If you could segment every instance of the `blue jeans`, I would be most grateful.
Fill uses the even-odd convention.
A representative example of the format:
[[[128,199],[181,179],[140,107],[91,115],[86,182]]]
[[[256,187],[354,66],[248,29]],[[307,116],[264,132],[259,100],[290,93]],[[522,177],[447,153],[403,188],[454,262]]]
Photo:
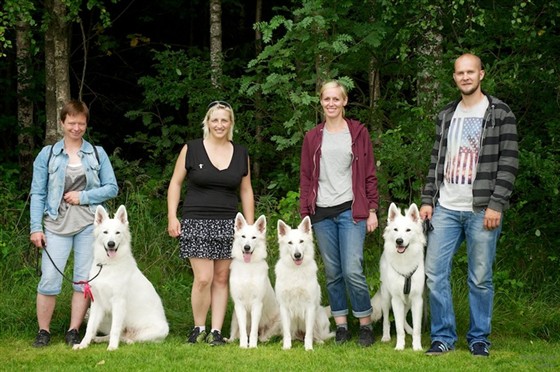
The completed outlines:
[[[347,289],[349,294],[353,315],[358,318],[369,316],[372,312],[369,291],[365,276],[363,272],[363,248],[366,231],[366,221],[353,222],[351,210],[347,210],[332,218],[328,218],[312,225],[326,271],[326,283],[331,310],[333,316],[344,316],[348,314]]]
[[[93,230],[93,223],[76,234],[71,236],[58,235],[46,230],[45,234],[48,252],[59,270],[64,272],[68,258],[72,249],[74,250],[74,258],[73,281],[76,282],[89,279],[89,274],[93,260],[93,245],[94,241]],[[42,258],[41,267],[42,275],[37,289],[38,293],[45,295],[58,295],[61,291],[63,277],[55,268],[44,250],[42,250]],[[82,285],[73,285],[74,291],[83,292]]]
[[[491,345],[488,339],[491,329],[491,322],[493,307],[494,290],[492,280],[492,267],[495,257],[497,243],[501,230],[501,226],[493,230],[487,230],[483,228],[484,210],[475,213],[471,212],[457,211],[446,209],[438,204],[434,211],[432,219],[433,231],[429,232],[425,266],[427,279],[426,283],[429,290],[429,300],[431,312],[431,336],[432,342],[437,341],[443,342],[450,348],[454,348],[457,339],[455,315],[453,308],[450,279],[453,257],[465,239],[467,244],[469,301],[470,313],[470,326],[466,337],[469,347],[476,342],[484,342],[487,346]]]

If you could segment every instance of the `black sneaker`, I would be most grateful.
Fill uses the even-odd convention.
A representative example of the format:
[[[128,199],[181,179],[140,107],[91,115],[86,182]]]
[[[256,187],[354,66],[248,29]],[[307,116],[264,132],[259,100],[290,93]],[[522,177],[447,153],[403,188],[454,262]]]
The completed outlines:
[[[188,343],[201,343],[205,341],[207,335],[205,330],[201,331],[199,327],[194,327],[189,334],[186,341]]]
[[[211,332],[210,332],[206,338],[206,342],[212,346],[220,346],[225,344],[225,341],[223,337],[220,332],[221,331],[215,330]]]
[[[76,344],[79,344],[81,341],[78,330],[74,329],[68,330],[65,336],[65,341],[68,346],[72,346]]]
[[[474,342],[470,347],[470,351],[473,356],[478,357],[487,357],[489,356],[489,352],[487,347],[485,343],[483,342]]]
[[[364,347],[367,347],[371,346],[374,342],[373,330],[369,327],[361,326],[359,330],[359,333],[358,344]]]
[[[335,338],[335,342],[338,344],[342,344],[346,342],[351,339],[351,334],[349,330],[347,328],[341,327],[337,327],[336,332]]]
[[[32,346],[38,348],[44,347],[48,345],[50,341],[51,337],[50,333],[44,329],[40,329],[36,336],[36,338]]]
[[[431,345],[430,349],[426,351],[426,355],[434,356],[441,355],[442,355],[452,350],[448,346],[442,342],[438,341],[434,341]]]

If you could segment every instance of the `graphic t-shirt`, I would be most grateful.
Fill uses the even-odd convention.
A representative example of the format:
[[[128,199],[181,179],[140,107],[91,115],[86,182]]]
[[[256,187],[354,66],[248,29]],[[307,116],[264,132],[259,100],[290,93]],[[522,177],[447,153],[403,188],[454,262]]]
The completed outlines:
[[[469,109],[464,109],[460,103],[454,113],[450,126],[447,138],[447,149],[446,158],[444,166],[444,181],[441,189],[439,202],[444,207],[453,210],[468,211],[472,211],[472,186],[475,179],[481,142],[481,138],[484,116],[489,103],[487,98],[485,97],[480,103]]]

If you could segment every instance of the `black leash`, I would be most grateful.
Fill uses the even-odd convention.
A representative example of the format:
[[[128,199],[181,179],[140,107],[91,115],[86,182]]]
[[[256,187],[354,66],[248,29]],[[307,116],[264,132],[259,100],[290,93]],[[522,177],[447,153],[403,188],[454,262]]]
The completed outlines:
[[[92,303],[94,301],[93,296],[89,283],[99,276],[103,267],[102,263],[98,263],[99,269],[98,273],[93,277],[89,279],[84,281],[80,281],[76,282],[70,279],[66,276],[64,274],[56,265],[53,260],[50,254],[46,248],[46,245],[42,249],[44,250],[53,266],[61,275],[64,279],[70,282],[75,285],[84,285],[84,297],[91,299]],[[38,276],[43,275],[39,268],[39,250],[37,249],[36,269]]]

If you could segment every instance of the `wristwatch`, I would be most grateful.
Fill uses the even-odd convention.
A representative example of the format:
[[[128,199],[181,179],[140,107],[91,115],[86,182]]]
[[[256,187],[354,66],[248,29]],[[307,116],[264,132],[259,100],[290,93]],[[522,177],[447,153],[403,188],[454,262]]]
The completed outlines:
[[[377,210],[373,208],[369,209],[369,212],[372,213],[376,214],[377,212]]]

